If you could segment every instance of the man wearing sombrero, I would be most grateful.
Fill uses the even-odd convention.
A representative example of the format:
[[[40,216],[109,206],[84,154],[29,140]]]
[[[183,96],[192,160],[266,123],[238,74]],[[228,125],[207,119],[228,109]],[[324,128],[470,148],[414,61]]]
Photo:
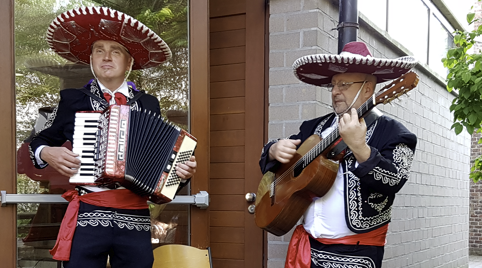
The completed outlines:
[[[61,56],[75,63],[90,64],[94,79],[81,89],[67,89],[60,91],[60,102],[46,124],[45,129],[36,136],[30,144],[30,154],[35,166],[42,169],[49,164],[62,174],[69,177],[77,173],[80,163],[73,152],[61,146],[66,140],[73,141],[74,120],[76,111],[102,111],[112,104],[128,104],[133,109],[146,109],[160,115],[159,101],[154,97],[137,90],[134,84],[125,80],[132,69],[142,69],[157,66],[171,58],[170,49],[158,35],[137,20],[123,13],[104,7],[83,7],[68,11],[58,16],[50,25],[47,32],[47,40],[51,48]],[[149,212],[146,198],[137,195],[121,186],[114,189],[92,186],[77,186],[75,190],[69,191],[62,196],[71,202],[61,225],[56,245],[51,252],[54,259],[64,261],[64,267],[70,268],[79,267],[105,267],[109,255],[111,267],[138,267],[151,268],[153,261]],[[196,162],[193,156],[190,161],[178,165],[176,172],[182,179],[190,179],[196,170]]]
[[[288,138],[268,142],[264,147],[260,162],[261,172],[274,171],[281,165],[290,161],[299,145],[312,135],[316,134],[323,138],[327,137],[337,126],[341,137],[348,147],[343,158],[339,162],[339,169],[332,187],[323,197],[315,197],[303,216],[303,223],[296,228],[290,242],[285,267],[358,267],[368,268],[381,267],[388,224],[391,219],[391,208],[396,194],[407,181],[417,141],[416,136],[395,120],[383,115],[373,120],[368,127],[363,118],[360,121],[356,110],[374,94],[376,84],[398,78],[416,65],[415,58],[405,57],[392,60],[373,58],[366,45],[361,42],[352,42],[345,45],[340,55],[324,54],[310,55],[298,59],[293,66],[296,77],[307,84],[327,87],[331,92],[333,113],[303,122],[299,133]]]

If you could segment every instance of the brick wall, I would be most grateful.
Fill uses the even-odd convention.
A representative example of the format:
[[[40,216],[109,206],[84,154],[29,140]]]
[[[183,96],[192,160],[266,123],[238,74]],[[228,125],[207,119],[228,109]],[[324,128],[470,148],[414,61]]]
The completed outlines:
[[[415,70],[420,76],[419,84],[409,97],[405,97],[393,104],[378,107],[383,113],[400,121],[418,137],[418,144],[410,180],[396,197],[385,251],[384,268],[414,267],[468,267],[468,244],[469,184],[470,138],[466,133],[456,136],[450,128],[452,124],[452,116],[448,108],[453,98],[446,90],[441,78],[432,73],[422,66],[418,66]],[[303,84],[294,77],[291,65],[298,57],[315,53],[337,53],[337,31],[332,30],[338,23],[338,1],[324,0],[270,0],[270,17],[269,24],[270,36],[269,75],[269,139],[283,137],[297,132],[301,122],[331,112],[331,94],[325,89]],[[391,58],[403,56],[398,44],[394,45],[366,23],[362,23],[358,35],[358,40],[367,43],[374,57]],[[281,268],[284,264],[284,260],[291,233],[281,237],[268,234],[268,268]]]
[[[482,182],[474,183],[472,180],[470,183],[470,204],[469,235],[469,250],[470,254],[478,255],[482,255]],[[482,145],[477,143],[481,139],[482,135],[477,133],[472,136],[471,159],[471,164],[478,156],[482,155]]]
[[[482,182],[474,183],[472,180],[470,183],[470,201],[469,236],[469,253],[476,255],[482,255]],[[472,135],[471,156],[470,155],[471,165],[478,156],[482,155],[482,145],[477,143],[481,139],[482,135],[477,133]],[[474,5],[474,9],[476,12],[476,17],[480,19],[482,16],[482,9],[481,7],[482,3],[478,2]],[[475,44],[475,50],[481,50],[482,44]],[[477,27],[482,24],[481,20],[473,24]]]

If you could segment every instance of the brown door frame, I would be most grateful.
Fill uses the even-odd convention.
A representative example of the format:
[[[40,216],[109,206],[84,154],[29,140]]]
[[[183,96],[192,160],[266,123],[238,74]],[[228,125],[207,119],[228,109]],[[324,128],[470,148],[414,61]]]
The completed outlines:
[[[209,193],[210,161],[210,93],[209,86],[210,78],[209,44],[209,0],[190,0],[190,25],[190,84],[191,88],[190,93],[190,128],[191,132],[197,139],[196,158],[198,165],[196,174],[191,181],[191,192],[196,193],[202,190]],[[200,248],[206,248],[210,246],[209,221],[209,209],[200,209],[196,207],[192,207],[191,212],[191,245]]]
[[[250,2],[246,6],[246,65],[245,96],[246,100],[245,115],[246,120],[245,125],[246,138],[245,143],[245,188],[247,192],[256,193],[262,174],[258,165],[261,149],[263,147],[265,123],[264,119],[265,91],[265,70],[266,66],[265,57],[267,43],[265,47],[265,27],[259,27],[265,23],[266,0],[246,0]],[[246,202],[245,217],[245,230],[247,242],[245,240],[245,267],[264,267],[265,263],[264,259],[265,243],[263,230],[256,226],[253,215],[248,213],[248,207],[250,203]],[[257,246],[248,246],[251,245],[262,245],[261,249]]]
[[[2,81],[2,86],[0,102],[0,112],[1,118],[0,139],[2,142],[2,148],[0,151],[0,174],[2,174],[0,181],[0,189],[12,193],[16,193],[16,142],[15,135],[16,131],[15,112],[15,76],[14,53],[14,0],[2,0],[0,3],[0,34],[3,38],[2,47],[0,51],[0,81]],[[2,246],[2,250],[0,250],[0,263],[2,263],[2,267],[16,267],[16,206],[11,205],[0,208],[0,234]]]

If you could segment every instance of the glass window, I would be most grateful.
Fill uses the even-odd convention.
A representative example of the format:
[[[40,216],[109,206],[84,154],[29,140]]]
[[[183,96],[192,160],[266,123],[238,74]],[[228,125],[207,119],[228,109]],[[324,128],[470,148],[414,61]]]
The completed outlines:
[[[388,31],[389,35],[413,53],[415,57],[419,60],[419,62],[427,64],[428,27],[428,18],[429,11],[427,6],[421,0],[407,0],[403,1],[393,0],[389,0],[388,23]]]
[[[453,45],[453,38],[449,31],[446,29],[436,16],[432,15],[431,17],[430,28],[429,67],[443,77],[447,76],[448,71],[443,65],[441,61],[442,58],[446,57],[448,49],[450,49]]]
[[[386,31],[387,24],[386,20],[387,16],[387,0],[359,0],[358,3],[359,11],[365,15],[369,20],[382,30]]]
[[[162,115],[174,123],[187,130],[189,126],[188,112],[189,108],[189,87],[188,71],[189,67],[188,26],[188,0],[100,0],[96,1],[78,0],[15,0],[15,37],[17,129],[17,193],[22,194],[61,194],[74,187],[68,183],[69,178],[62,176],[50,167],[43,169],[35,169],[30,159],[28,146],[33,136],[42,130],[49,116],[59,101],[59,91],[66,88],[79,88],[87,84],[93,77],[89,66],[76,64],[66,61],[49,49],[45,36],[48,26],[55,17],[65,11],[82,6],[107,6],[125,13],[139,20],[156,32],[169,46],[172,52],[172,59],[158,67],[132,72],[128,79],[136,84],[137,88],[157,97],[160,103]],[[18,267],[58,267],[48,252],[54,245],[58,230],[66,208],[66,204],[19,204],[17,223]],[[189,244],[188,225],[189,205],[151,205],[152,241],[154,248],[165,243]],[[189,189],[184,188],[180,194],[189,194]],[[64,146],[72,148],[67,142]]]

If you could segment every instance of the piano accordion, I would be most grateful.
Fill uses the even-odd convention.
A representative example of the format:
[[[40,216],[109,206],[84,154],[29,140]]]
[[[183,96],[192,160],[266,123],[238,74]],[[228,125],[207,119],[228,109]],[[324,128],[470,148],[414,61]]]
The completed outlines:
[[[81,165],[78,173],[70,178],[69,182],[78,185],[108,185],[119,184],[142,196],[148,196],[152,202],[160,204],[172,201],[182,179],[177,176],[175,168],[177,164],[189,160],[193,153],[197,143],[195,138],[184,130],[163,120],[160,116],[149,111],[131,110],[130,106],[122,105],[112,105],[103,112],[76,112],[73,140],[73,152],[80,155]]]

